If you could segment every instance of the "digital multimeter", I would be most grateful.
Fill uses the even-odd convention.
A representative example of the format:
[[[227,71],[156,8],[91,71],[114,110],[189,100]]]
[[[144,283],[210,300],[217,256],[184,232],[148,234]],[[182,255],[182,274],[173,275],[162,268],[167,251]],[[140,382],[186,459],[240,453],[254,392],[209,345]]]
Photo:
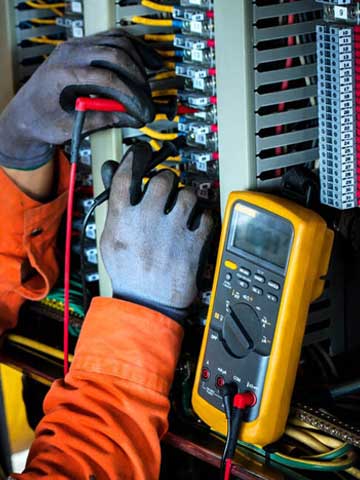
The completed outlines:
[[[236,382],[239,392],[253,391],[257,399],[256,404],[247,411],[240,433],[240,440],[262,446],[275,441],[283,434],[289,410],[302,344],[309,306],[322,293],[333,242],[333,233],[319,215],[290,201],[258,192],[232,192],[229,198],[225,214],[208,317],[199,358],[192,398],[193,408],[201,419],[215,430],[225,435],[227,429],[221,390],[225,383]]]

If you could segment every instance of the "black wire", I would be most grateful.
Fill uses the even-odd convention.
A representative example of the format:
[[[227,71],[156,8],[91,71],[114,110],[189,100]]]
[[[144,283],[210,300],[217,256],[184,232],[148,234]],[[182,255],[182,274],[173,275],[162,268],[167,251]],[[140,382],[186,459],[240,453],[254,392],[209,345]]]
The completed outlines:
[[[83,306],[85,315],[87,311],[89,306],[89,297],[86,285],[85,268],[85,263],[84,246],[86,235],[86,227],[90,219],[96,208],[109,198],[110,189],[106,189],[106,190],[96,197],[93,204],[87,213],[85,217],[81,228],[80,237],[80,268],[82,289],[83,299]]]
[[[226,441],[221,460],[220,467],[220,479],[223,480],[225,472],[225,462],[228,455],[231,442],[233,427],[232,416],[233,418],[233,410],[232,406],[234,397],[237,392],[237,387],[235,383],[226,383],[223,387],[221,391],[224,403],[224,408],[225,414],[227,421],[227,434]]]
[[[80,146],[81,140],[81,134],[83,127],[85,119],[85,112],[81,111],[76,111],[73,126],[72,132],[71,151],[71,163],[77,163]]]

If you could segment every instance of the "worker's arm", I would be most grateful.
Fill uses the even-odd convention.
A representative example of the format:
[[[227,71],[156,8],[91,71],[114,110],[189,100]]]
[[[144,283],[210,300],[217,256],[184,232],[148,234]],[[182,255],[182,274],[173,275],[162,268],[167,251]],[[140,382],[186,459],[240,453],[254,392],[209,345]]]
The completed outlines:
[[[168,394],[177,361],[182,335],[181,323],[197,292],[196,281],[204,249],[211,227],[211,220],[207,214],[195,215],[196,196],[189,189],[178,190],[176,177],[171,171],[162,171],[151,179],[145,192],[142,191],[142,177],[151,159],[151,149],[148,144],[140,143],[133,147],[124,158],[113,179],[105,228],[101,241],[102,256],[111,279],[114,293],[119,299],[98,298],[93,301],[83,327],[70,371],[65,380],[55,382],[45,400],[45,416],[38,427],[25,472],[13,477],[20,480],[38,479],[43,476],[54,479],[88,479],[109,480],[120,479],[157,480],[160,468],[160,440],[166,431],[169,406]]]
[[[10,176],[8,171],[0,167],[0,223],[1,227],[0,236],[0,334],[7,329],[14,327],[17,320],[19,308],[26,299],[38,300],[46,296],[56,280],[59,272],[57,258],[56,239],[59,225],[64,211],[66,207],[69,165],[67,159],[62,153],[53,161],[56,168],[55,179],[47,177],[44,180],[43,173],[49,174],[46,166],[31,172],[12,170]],[[51,182],[52,191],[50,198],[46,195]],[[30,181],[39,178],[43,180],[37,183]],[[22,187],[27,193],[22,192]]]
[[[55,382],[45,400],[44,406],[45,414],[36,431],[36,439],[31,449],[25,474],[12,476],[17,479],[26,480],[41,478],[83,480],[93,478],[99,480],[127,479],[150,480],[158,478],[160,466],[160,440],[167,430],[167,419],[169,408],[168,394],[174,373],[182,338],[182,329],[179,324],[157,312],[120,300],[97,298],[93,302],[82,330],[73,364],[65,380]]]
[[[56,146],[70,140],[73,120],[72,110],[77,95],[103,95],[121,101],[127,109],[127,113],[89,113],[84,128],[84,134],[111,126],[141,126],[154,117],[154,108],[145,68],[155,69],[161,65],[161,57],[146,45],[118,29],[81,39],[74,39],[59,46],[19,91],[0,116],[0,334],[5,330],[15,326],[19,309],[25,299],[38,300],[46,296],[58,275],[56,252],[56,234],[66,203],[66,192],[68,181],[68,165],[66,159],[56,160]]]

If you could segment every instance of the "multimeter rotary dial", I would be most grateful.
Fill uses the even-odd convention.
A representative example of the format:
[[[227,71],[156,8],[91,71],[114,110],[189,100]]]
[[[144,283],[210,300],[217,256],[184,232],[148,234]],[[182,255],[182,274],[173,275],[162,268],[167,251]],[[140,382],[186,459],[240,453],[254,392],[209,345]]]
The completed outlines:
[[[255,349],[261,338],[261,326],[260,321],[254,309],[246,303],[238,303],[233,305],[229,305],[227,314],[225,317],[222,330],[222,343],[230,355],[237,358],[242,358],[246,356]]]

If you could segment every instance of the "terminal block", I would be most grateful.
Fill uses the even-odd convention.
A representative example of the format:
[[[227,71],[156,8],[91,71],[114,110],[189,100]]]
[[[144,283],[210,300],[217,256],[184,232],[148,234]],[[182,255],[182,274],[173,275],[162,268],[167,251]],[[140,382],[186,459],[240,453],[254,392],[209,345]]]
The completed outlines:
[[[319,129],[320,179],[321,183],[321,203],[343,210],[357,206],[356,142],[355,93],[354,44],[353,29],[339,25],[326,24],[317,26],[318,89]]]

